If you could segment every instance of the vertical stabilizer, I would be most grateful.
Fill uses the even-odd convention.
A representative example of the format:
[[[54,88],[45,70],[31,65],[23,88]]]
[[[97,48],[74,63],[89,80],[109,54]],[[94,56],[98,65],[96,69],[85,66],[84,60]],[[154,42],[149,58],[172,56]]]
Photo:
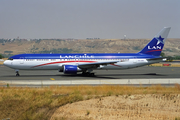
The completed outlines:
[[[172,27],[165,27],[150,41],[139,53],[152,55],[156,56],[160,56],[161,52],[163,48],[168,35],[171,28]]]

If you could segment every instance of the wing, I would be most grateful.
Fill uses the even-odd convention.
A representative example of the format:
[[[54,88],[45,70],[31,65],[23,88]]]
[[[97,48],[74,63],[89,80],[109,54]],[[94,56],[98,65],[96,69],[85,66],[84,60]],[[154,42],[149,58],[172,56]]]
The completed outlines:
[[[109,61],[105,62],[96,62],[92,63],[78,64],[79,69],[80,68],[83,69],[96,68],[100,66],[100,65],[104,65],[113,64],[118,62],[120,61]]]

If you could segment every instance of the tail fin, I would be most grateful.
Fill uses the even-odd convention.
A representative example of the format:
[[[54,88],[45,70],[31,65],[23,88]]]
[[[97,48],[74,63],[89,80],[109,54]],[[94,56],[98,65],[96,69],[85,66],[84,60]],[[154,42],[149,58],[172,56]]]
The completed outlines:
[[[171,27],[165,27],[150,41],[139,53],[147,54],[156,56],[160,56],[162,50],[164,46],[164,44],[169,33]]]

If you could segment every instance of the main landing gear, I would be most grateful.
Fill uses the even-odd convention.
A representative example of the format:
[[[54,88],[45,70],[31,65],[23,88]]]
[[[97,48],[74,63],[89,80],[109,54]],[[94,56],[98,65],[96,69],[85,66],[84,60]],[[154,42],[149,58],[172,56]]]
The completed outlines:
[[[91,72],[94,70],[89,69],[88,72],[84,71],[83,70],[82,75],[87,76],[95,76],[95,74]]]
[[[20,70],[15,70],[16,72],[16,76],[20,76],[19,71]]]
[[[93,73],[87,72],[83,72],[82,75],[87,76],[95,76],[95,74]]]

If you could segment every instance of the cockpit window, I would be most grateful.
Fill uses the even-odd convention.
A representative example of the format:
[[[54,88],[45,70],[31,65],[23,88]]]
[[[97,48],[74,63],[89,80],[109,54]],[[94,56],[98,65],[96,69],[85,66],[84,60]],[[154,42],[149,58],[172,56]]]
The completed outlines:
[[[8,60],[13,60],[13,58],[8,58]]]

